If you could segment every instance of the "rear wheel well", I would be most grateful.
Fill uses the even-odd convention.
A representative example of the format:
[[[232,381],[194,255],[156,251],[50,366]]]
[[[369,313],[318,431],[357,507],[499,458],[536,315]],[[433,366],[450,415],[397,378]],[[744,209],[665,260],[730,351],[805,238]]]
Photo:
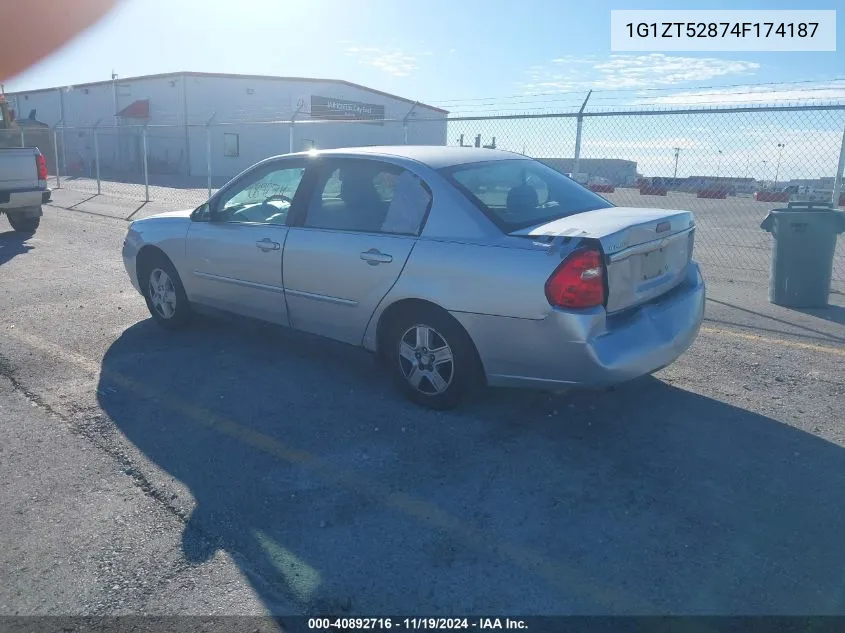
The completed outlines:
[[[481,377],[485,376],[481,359],[473,340],[462,324],[446,310],[437,304],[426,300],[418,299],[402,299],[388,306],[381,314],[377,325],[376,336],[376,354],[381,360],[385,359],[387,345],[386,344],[385,337],[389,330],[389,326],[398,316],[418,312],[422,310],[435,310],[444,314],[458,326],[466,335],[471,344],[472,350],[481,372]]]
[[[140,250],[136,257],[136,274],[139,285],[142,291],[146,293],[146,285],[148,281],[149,273],[152,266],[156,261],[165,260],[170,261],[166,254],[160,248],[150,245],[145,245]]]

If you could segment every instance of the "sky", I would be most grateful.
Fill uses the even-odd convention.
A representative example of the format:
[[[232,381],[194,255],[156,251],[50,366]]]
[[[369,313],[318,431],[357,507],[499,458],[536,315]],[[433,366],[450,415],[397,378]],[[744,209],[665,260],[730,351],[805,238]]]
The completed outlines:
[[[431,0],[413,3],[401,0],[239,0],[235,2],[187,0],[122,0],[109,16],[37,66],[6,83],[6,91],[58,86],[109,79],[113,71],[124,77],[184,70],[195,71],[302,76],[343,79],[446,108],[454,113],[562,110],[581,103],[587,88],[595,89],[592,106],[632,103],[670,104],[807,98],[828,99],[845,98],[845,74],[845,52],[840,52],[791,53],[611,53],[609,31],[611,9],[644,9],[677,8],[676,2],[528,0]],[[803,9],[795,0],[713,1],[687,4],[687,8],[726,9]],[[818,83],[778,87],[745,85],[795,81]],[[816,0],[813,9],[836,9],[838,1]],[[845,44],[845,19],[840,15],[836,39]],[[732,86],[718,90],[699,90],[704,86]]]
[[[343,79],[444,108],[456,116],[574,111],[592,88],[589,109],[650,106],[759,105],[765,103],[845,103],[845,15],[838,0],[815,0],[812,9],[840,9],[837,27],[838,52],[612,53],[609,32],[611,9],[675,9],[678,2],[533,0],[430,0],[412,3],[405,0],[236,0],[122,0],[110,15],[49,58],[4,85],[7,92],[107,80],[113,71],[122,77],[178,71],[199,71]],[[838,157],[845,111],[791,117],[716,117],[672,119],[595,119],[585,122],[584,155],[634,158],[650,173],[671,174],[675,157],[667,148],[682,148],[680,175],[720,169],[733,175],[765,177],[777,160],[788,176],[813,177],[827,174]],[[540,156],[572,155],[573,119],[496,123],[450,123],[449,136],[482,134],[486,143],[495,135],[499,146]],[[794,0],[712,0],[683,6],[702,9],[805,9]],[[788,139],[786,150],[774,149]]]

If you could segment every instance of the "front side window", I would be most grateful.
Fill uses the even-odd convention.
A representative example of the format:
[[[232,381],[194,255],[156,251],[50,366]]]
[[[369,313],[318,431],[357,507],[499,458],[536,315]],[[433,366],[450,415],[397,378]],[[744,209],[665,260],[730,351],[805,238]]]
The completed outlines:
[[[318,181],[305,220],[305,227],[376,233],[418,235],[431,202],[431,194],[427,185],[412,173],[400,167],[376,161],[358,160],[347,160],[326,164]]]
[[[252,222],[276,224],[285,224],[289,210],[296,192],[302,180],[305,171],[304,167],[281,167],[277,165],[265,168],[248,174],[224,192],[217,202],[217,219],[226,222]]]
[[[562,174],[536,161],[520,159],[513,159],[460,165],[444,169],[442,173],[501,228],[507,232],[525,228],[586,211],[612,207],[611,203]]]

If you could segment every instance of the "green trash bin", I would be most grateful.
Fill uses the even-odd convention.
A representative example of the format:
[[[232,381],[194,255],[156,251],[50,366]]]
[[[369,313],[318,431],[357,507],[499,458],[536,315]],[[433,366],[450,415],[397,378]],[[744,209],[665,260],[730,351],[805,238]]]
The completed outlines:
[[[827,204],[803,202],[791,202],[784,208],[772,210],[759,226],[772,234],[774,239],[769,290],[769,298],[772,303],[783,306],[799,308],[822,307],[828,305],[833,259],[838,234],[845,231],[845,214]]]

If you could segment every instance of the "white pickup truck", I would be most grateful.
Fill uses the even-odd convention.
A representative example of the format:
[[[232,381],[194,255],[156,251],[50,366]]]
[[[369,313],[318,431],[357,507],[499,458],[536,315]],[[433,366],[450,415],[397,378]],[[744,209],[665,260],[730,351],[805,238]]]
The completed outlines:
[[[50,200],[51,191],[47,186],[47,171],[46,160],[36,147],[23,147],[21,148],[0,148],[0,214],[5,213],[13,229],[20,232],[33,233],[39,225],[43,213],[41,205]]]

